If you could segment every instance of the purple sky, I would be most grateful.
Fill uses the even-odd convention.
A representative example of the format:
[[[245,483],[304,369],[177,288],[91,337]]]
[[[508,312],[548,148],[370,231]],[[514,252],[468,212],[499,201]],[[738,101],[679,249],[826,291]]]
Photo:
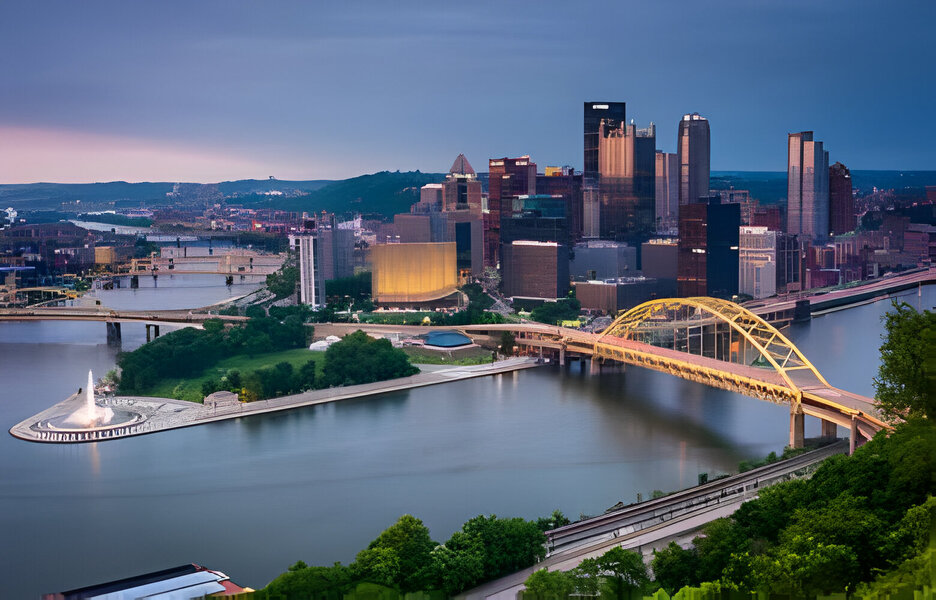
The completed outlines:
[[[786,132],[813,129],[832,155],[854,169],[936,169],[936,90],[935,1],[872,0],[552,1],[445,2],[119,1],[44,2],[9,0],[0,3],[0,183],[47,181],[165,180],[208,181],[245,178],[330,179],[387,169],[445,171],[460,151],[481,171],[490,156],[530,154],[539,165],[582,165],[582,103],[586,100],[622,100],[639,125],[656,122],[660,149],[674,151],[677,119],[695,110],[711,119],[713,170],[785,170]]]

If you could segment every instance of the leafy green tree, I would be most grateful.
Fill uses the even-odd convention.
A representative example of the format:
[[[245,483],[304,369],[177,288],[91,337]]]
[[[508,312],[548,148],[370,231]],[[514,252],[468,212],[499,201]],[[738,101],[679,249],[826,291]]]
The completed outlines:
[[[353,583],[353,573],[350,569],[337,563],[331,567],[308,567],[300,560],[266,586],[256,597],[261,598],[292,600],[308,600],[314,598],[318,600],[343,600],[344,593]]]
[[[684,549],[675,542],[671,542],[667,547],[654,551],[651,566],[654,576],[654,581],[671,595],[683,587],[700,584],[698,554],[694,548]]]
[[[512,356],[515,348],[515,335],[507,330],[501,333],[500,349],[501,354],[507,356]]]
[[[607,586],[612,595],[619,600],[632,597],[632,595],[643,590],[645,586],[649,583],[649,579],[646,566],[640,553],[615,546],[596,559],[601,573],[604,577]]]
[[[723,518],[712,521],[703,528],[703,535],[696,538],[693,541],[697,553],[698,563],[698,576],[700,581],[717,581],[728,563],[732,553],[746,547],[745,540],[740,530],[732,520]]]
[[[467,589],[484,580],[484,551],[478,540],[470,538],[463,532],[455,532],[447,544],[438,546],[431,551],[430,562],[430,574],[433,588],[440,589],[448,596],[453,596]]]
[[[757,590],[779,594],[784,594],[797,598],[807,598],[822,594],[828,594],[854,588],[859,580],[859,571],[858,558],[852,549],[844,545],[824,544],[812,538],[797,538],[792,544],[796,550],[776,549],[768,554],[754,557],[752,563],[752,572]]]
[[[581,303],[574,297],[559,300],[555,302],[546,302],[534,308],[531,314],[531,318],[536,321],[554,325],[562,321],[578,319],[581,309]]]
[[[316,371],[317,369],[315,360],[310,360],[300,367],[298,375],[299,388],[303,390],[315,389],[316,385]]]
[[[551,530],[570,524],[571,522],[561,511],[557,509],[548,517],[541,517],[536,520],[537,527],[544,532]]]
[[[568,573],[561,571],[549,571],[545,569],[540,569],[533,572],[524,582],[527,592],[538,600],[565,600],[575,590],[576,584],[575,579]]]
[[[351,385],[375,382],[412,375],[418,373],[418,369],[410,364],[409,359],[403,351],[393,347],[388,339],[375,340],[360,330],[346,336],[342,340],[331,345],[326,351],[324,357],[324,375],[327,385]]]
[[[917,416],[925,416],[932,420],[936,419],[936,395],[934,391],[934,348],[930,342],[936,335],[936,314],[929,311],[918,312],[908,304],[894,302],[893,309],[884,316],[885,331],[881,348],[881,363],[878,374],[874,381],[877,403],[883,414],[893,420]]]
[[[403,515],[396,523],[380,534],[365,550],[361,551],[352,567],[361,575],[362,579],[396,588],[404,592],[415,592],[426,588],[430,581],[429,566],[431,562],[431,554],[436,545],[430,538],[429,531],[420,520],[410,515]]]
[[[283,265],[278,271],[267,276],[266,281],[267,289],[278,299],[285,298],[295,293],[298,284],[299,274],[299,268],[289,265]]]

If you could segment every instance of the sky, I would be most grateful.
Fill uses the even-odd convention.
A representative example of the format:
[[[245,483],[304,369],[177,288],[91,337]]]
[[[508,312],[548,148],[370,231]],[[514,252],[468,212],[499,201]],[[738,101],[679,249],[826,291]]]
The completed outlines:
[[[335,179],[383,170],[446,171],[460,152],[481,172],[489,157],[529,155],[540,165],[582,165],[582,108],[585,101],[624,101],[639,126],[657,123],[657,148],[674,153],[677,122],[686,112],[699,112],[711,121],[713,170],[786,170],[786,133],[811,129],[836,159],[855,169],[936,169],[936,84],[935,3],[931,0],[686,0],[387,2],[239,1],[66,1],[4,0],[0,5],[0,183],[126,181],[213,181],[250,178]]]

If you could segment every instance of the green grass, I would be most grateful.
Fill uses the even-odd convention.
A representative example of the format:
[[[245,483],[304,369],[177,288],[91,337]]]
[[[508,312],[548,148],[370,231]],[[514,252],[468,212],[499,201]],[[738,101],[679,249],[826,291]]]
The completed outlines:
[[[414,364],[456,365],[462,366],[492,363],[492,354],[490,350],[478,347],[445,351],[416,347],[405,347],[401,349],[410,357],[410,361]]]
[[[221,361],[214,366],[205,370],[199,377],[184,379],[166,379],[144,392],[137,395],[179,399],[200,403],[204,400],[201,390],[204,381],[219,379],[231,370],[239,370],[242,377],[253,371],[285,361],[293,365],[294,369],[298,369],[310,360],[316,360],[317,366],[317,378],[322,375],[324,352],[312,352],[305,348],[300,348],[258,355],[253,358],[245,355],[229,358]]]

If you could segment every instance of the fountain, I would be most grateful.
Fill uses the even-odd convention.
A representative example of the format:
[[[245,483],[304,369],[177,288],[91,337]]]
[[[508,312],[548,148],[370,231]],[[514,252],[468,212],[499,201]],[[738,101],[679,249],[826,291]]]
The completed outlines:
[[[111,408],[97,406],[94,400],[94,382],[92,373],[89,369],[88,382],[85,392],[85,404],[65,419],[65,424],[77,425],[88,428],[106,425],[113,419],[114,413]]]

